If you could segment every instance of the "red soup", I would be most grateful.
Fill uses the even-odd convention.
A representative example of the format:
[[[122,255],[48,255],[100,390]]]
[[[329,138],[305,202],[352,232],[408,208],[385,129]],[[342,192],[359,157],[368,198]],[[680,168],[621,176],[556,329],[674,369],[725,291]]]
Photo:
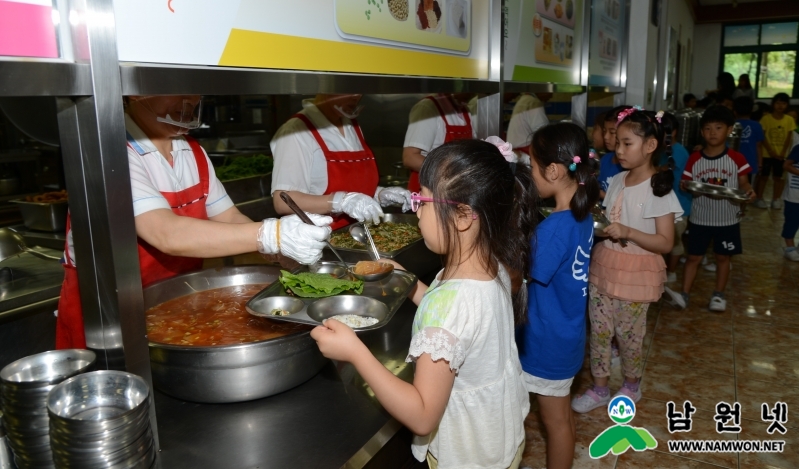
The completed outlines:
[[[150,341],[159,343],[186,346],[217,346],[248,343],[272,339],[298,332],[310,330],[310,326],[275,321],[250,315],[246,310],[245,305],[248,300],[268,285],[262,284],[225,287],[196,293],[173,299],[153,307],[146,311],[148,337]]]

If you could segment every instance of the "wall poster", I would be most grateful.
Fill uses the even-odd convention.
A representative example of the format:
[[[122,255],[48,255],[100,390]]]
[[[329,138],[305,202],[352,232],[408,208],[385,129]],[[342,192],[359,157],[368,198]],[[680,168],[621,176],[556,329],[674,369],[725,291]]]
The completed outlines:
[[[583,20],[582,16],[583,0],[506,0],[506,26],[507,34],[505,60],[505,78],[513,81],[532,82],[550,82],[566,84],[578,84],[580,80],[580,67]]]
[[[121,61],[197,65],[211,65],[295,70],[365,73],[488,79],[490,0],[294,0],[281,2],[257,0],[114,0],[119,57]]]
[[[625,41],[624,37],[626,25],[624,0],[592,0],[591,36],[589,50],[589,78],[588,83],[592,85],[609,86],[621,86],[621,54],[623,45]]]

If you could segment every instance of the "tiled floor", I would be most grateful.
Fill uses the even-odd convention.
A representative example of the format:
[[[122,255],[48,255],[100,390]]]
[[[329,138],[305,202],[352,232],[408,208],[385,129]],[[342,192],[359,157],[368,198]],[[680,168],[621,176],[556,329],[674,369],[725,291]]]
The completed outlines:
[[[648,429],[658,442],[656,450],[636,452],[631,449],[618,456],[609,455],[599,460],[592,460],[588,453],[589,444],[599,433],[612,424],[605,409],[597,409],[587,414],[576,414],[578,436],[574,464],[574,469],[591,468],[709,469],[713,468],[792,469],[799,468],[799,264],[782,258],[783,241],[779,236],[783,224],[782,210],[748,208],[742,221],[743,255],[734,258],[730,281],[727,288],[727,312],[710,313],[707,304],[715,282],[715,274],[701,269],[698,275],[688,309],[680,312],[663,303],[650,306],[644,349],[646,360],[642,382],[643,399],[638,403],[636,415],[631,425]],[[746,440],[785,440],[784,453],[669,453],[666,441],[672,439],[726,439]],[[546,467],[545,440],[534,398],[532,410],[526,421],[527,442],[522,466],[539,469]],[[714,426],[715,405],[720,401],[740,403],[743,417],[741,434],[718,434]],[[693,416],[692,432],[671,434],[667,431],[666,402],[674,400],[679,408],[688,398],[698,410]],[[788,404],[788,433],[769,435],[760,415],[760,405],[765,402],[773,406],[778,400]],[[590,372],[587,365],[575,381],[574,392],[580,392],[590,385]],[[622,382],[620,367],[614,367],[610,385],[613,393]],[[682,274],[680,267],[677,274],[680,282]]]

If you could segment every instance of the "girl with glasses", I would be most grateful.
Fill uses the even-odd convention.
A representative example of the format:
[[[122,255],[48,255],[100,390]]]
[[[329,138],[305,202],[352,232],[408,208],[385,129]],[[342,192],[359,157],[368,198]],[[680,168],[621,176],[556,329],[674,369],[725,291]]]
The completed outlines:
[[[522,274],[529,271],[530,240],[534,224],[535,207],[529,166],[516,165],[511,146],[496,138],[498,145],[478,140],[461,140],[444,144],[429,153],[420,171],[421,193],[412,195],[412,207],[419,219],[419,226],[427,247],[444,258],[444,268],[429,287],[419,283],[409,296],[419,307],[413,323],[413,335],[407,360],[416,364],[413,382],[408,383],[395,376],[375,359],[350,328],[336,321],[328,321],[311,332],[323,354],[329,358],[351,362],[370,386],[385,409],[415,433],[412,451],[419,461],[427,459],[429,467],[472,467],[517,468],[520,464],[525,438],[523,422],[529,410],[529,399],[522,380],[522,372],[514,339],[514,326],[525,317],[526,289],[520,287]],[[511,278],[519,279],[513,289]]]

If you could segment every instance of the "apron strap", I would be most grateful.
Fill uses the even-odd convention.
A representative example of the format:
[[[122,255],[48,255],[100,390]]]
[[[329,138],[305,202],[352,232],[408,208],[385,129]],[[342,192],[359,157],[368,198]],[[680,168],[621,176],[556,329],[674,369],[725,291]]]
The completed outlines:
[[[308,117],[301,113],[297,113],[292,117],[297,118],[303,122],[311,133],[319,145],[325,155],[327,155],[330,151],[323,139],[316,128],[312,123]]]
[[[208,163],[204,151],[197,141],[193,137],[186,136],[184,137],[189,145],[195,158],[196,163],[198,170],[199,178],[204,196],[207,197],[209,191],[210,181]]]

